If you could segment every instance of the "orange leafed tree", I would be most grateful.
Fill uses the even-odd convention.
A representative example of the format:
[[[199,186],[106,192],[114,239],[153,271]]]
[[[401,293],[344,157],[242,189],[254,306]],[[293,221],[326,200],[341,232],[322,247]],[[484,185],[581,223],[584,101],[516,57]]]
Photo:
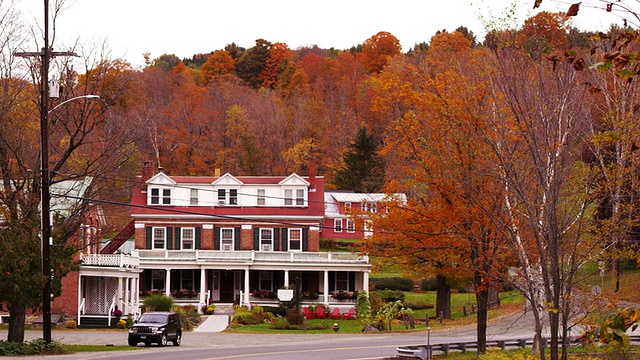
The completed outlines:
[[[389,59],[401,53],[401,46],[399,40],[390,33],[382,31],[368,39],[363,43],[362,52],[365,56],[364,63],[365,68],[371,73],[380,72],[386,65]]]

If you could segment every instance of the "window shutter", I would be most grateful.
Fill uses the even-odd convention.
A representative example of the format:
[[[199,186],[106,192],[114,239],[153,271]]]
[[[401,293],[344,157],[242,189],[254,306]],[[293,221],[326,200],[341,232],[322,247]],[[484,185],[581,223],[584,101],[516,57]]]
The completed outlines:
[[[220,227],[214,227],[214,250],[220,250],[221,246],[221,242],[220,238],[221,234],[221,230]]]
[[[166,230],[166,249],[169,250],[173,249],[172,241],[173,235],[172,231],[172,227],[167,227]]]
[[[180,250],[181,248],[181,228],[179,227],[175,227],[175,233],[174,240],[175,238],[174,249],[176,250]]]
[[[307,228],[303,228],[302,231],[302,251],[308,251],[308,235],[309,229]]]
[[[273,231],[273,244],[274,251],[279,251],[280,229],[278,228],[274,228]]]
[[[146,249],[152,249],[152,227],[146,227]]]
[[[146,269],[148,270],[143,270],[143,274],[144,290],[151,290],[152,288],[152,270]]]
[[[234,250],[240,250],[240,242],[241,228],[239,227],[235,227],[234,230]]]
[[[355,292],[355,272],[351,271],[348,274],[348,278],[349,282],[348,286],[348,290],[353,292],[354,290]]]
[[[282,228],[282,251],[288,251],[288,228]]]
[[[329,271],[329,292],[331,292],[335,291],[335,272],[331,271]]]
[[[253,250],[259,251],[260,249],[260,238],[259,240],[260,229],[256,227],[254,227],[253,230]]]
[[[200,249],[201,247],[201,227],[196,227],[195,230],[195,249]]]

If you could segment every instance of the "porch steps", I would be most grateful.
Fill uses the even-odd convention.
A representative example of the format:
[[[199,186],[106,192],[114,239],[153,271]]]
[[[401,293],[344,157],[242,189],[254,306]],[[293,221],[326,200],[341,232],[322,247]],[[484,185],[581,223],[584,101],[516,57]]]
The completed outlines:
[[[235,310],[234,308],[234,304],[232,303],[216,303],[215,314],[218,315],[226,315],[233,314]]]
[[[79,323],[78,328],[109,328],[108,321],[108,317],[103,315],[103,316],[98,315],[94,316],[89,316],[85,315],[81,317],[80,325]],[[113,328],[117,322],[116,318],[112,318],[111,325]]]

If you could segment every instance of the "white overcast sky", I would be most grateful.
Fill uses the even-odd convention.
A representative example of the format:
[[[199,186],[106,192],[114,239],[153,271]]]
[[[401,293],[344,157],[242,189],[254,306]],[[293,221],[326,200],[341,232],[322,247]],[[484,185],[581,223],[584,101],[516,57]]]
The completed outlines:
[[[180,1],[158,0],[65,0],[65,9],[58,18],[54,50],[65,50],[78,39],[83,43],[99,43],[106,42],[113,58],[124,58],[136,67],[143,63],[142,53],[149,52],[153,59],[163,54],[174,54],[181,58],[220,49],[233,42],[242,47],[248,48],[255,45],[255,40],[261,38],[271,42],[283,42],[293,49],[307,45],[317,45],[322,48],[347,49],[364,41],[380,31],[387,31],[399,39],[405,52],[418,43],[428,42],[437,30],[453,31],[460,26],[465,26],[474,32],[479,41],[484,38],[485,28],[483,22],[506,18],[507,11],[513,3],[518,3],[514,22],[519,25],[528,17],[541,10],[565,12],[573,1],[543,0],[543,6],[533,11],[534,0],[331,0],[316,1],[272,0],[184,0]],[[586,7],[584,2],[574,23],[578,28],[593,30],[606,30],[611,22],[621,23],[621,19],[598,9]],[[17,0],[25,18],[33,24],[42,24],[44,0]]]

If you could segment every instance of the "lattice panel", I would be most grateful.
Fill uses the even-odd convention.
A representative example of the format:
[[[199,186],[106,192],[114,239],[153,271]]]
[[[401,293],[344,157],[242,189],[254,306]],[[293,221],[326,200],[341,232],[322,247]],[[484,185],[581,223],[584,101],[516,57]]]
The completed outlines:
[[[117,294],[118,282],[117,278],[110,278],[88,277],[85,280],[85,314],[107,314],[112,301],[114,297]]]

